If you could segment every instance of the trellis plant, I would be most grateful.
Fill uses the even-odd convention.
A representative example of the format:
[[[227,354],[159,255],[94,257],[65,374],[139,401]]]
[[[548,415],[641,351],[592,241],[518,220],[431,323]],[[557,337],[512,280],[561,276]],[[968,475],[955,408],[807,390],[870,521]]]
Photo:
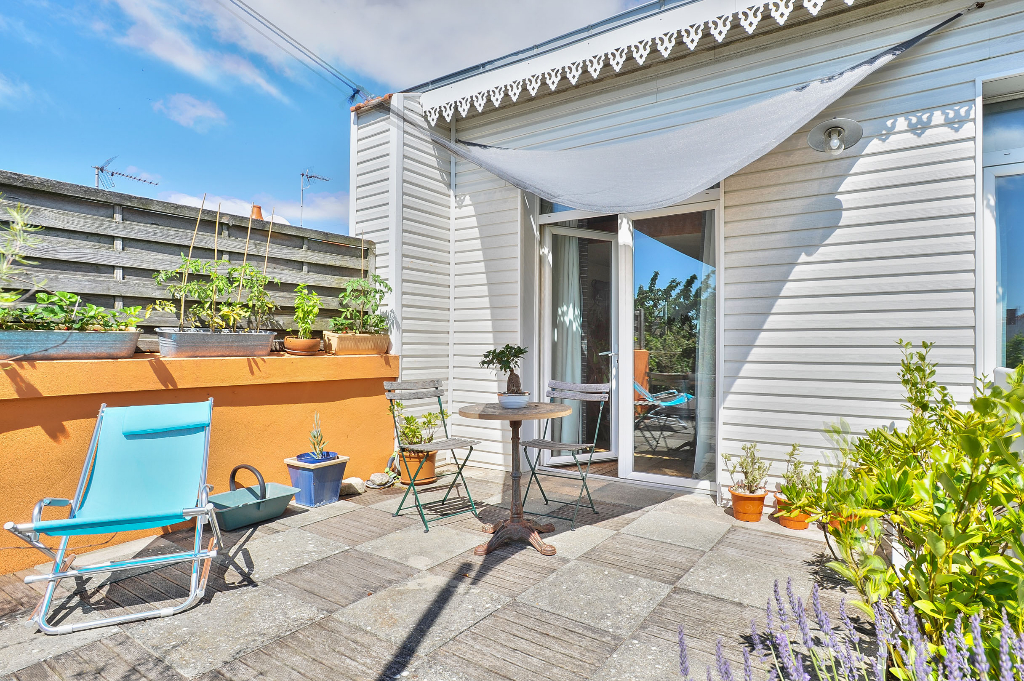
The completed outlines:
[[[313,325],[319,313],[321,301],[315,291],[308,290],[306,284],[301,284],[295,289],[296,297],[294,305],[294,320],[298,330],[298,339],[310,339]]]
[[[276,306],[266,292],[267,283],[275,281],[248,264],[228,268],[224,274],[219,269],[228,264],[227,260],[207,261],[182,255],[180,265],[174,269],[156,272],[153,276],[157,283],[166,286],[172,301],[156,301],[154,308],[176,314],[182,324],[192,327],[205,326],[214,330],[235,329],[247,321],[251,329],[270,328],[272,321],[272,313]],[[239,295],[231,302],[231,293],[245,290],[245,301]]]
[[[528,349],[524,347],[510,344],[506,344],[503,348],[488,350],[484,354],[479,366],[486,368],[490,368],[507,374],[506,394],[523,394],[521,380],[516,371],[519,367],[523,356],[528,353]]]
[[[343,306],[339,311],[339,316],[332,318],[331,322],[333,331],[340,333],[371,334],[388,334],[389,326],[387,316],[378,312],[385,298],[392,290],[386,281],[378,275],[372,275],[366,278],[354,278],[347,281],[339,297]]]

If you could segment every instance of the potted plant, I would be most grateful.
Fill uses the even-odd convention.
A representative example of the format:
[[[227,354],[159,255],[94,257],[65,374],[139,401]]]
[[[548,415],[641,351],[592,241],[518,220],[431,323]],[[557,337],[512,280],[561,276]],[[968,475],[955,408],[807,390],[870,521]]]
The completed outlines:
[[[314,414],[314,427],[309,436],[311,451],[292,458],[285,459],[292,485],[300,490],[294,497],[297,504],[309,507],[317,507],[338,501],[344,473],[349,457],[341,457],[335,452],[325,451],[326,442],[321,431],[319,412]]]
[[[506,391],[498,393],[498,402],[502,407],[511,408],[523,408],[528,404],[529,392],[523,391],[520,378],[516,371],[519,367],[523,356],[528,352],[527,348],[507,343],[503,348],[490,350],[485,353],[480,363],[481,367],[494,369],[507,374]]]
[[[388,317],[378,311],[386,295],[393,291],[383,278],[378,275],[372,275],[367,278],[356,278],[348,280],[343,291],[338,295],[343,306],[339,311],[339,316],[332,318],[331,322],[332,330],[324,332],[324,342],[325,350],[328,354],[347,355],[384,354],[388,352],[390,342]]]
[[[723,458],[728,465],[728,471],[733,484],[729,489],[731,495],[734,515],[738,520],[749,522],[759,522],[762,518],[764,503],[767,492],[764,486],[770,466],[757,455],[757,446],[754,442],[742,445],[744,455],[734,463],[728,454],[723,453]],[[737,472],[742,475],[737,483]]]
[[[821,474],[819,462],[814,462],[809,468],[798,457],[799,445],[793,444],[787,456],[787,469],[783,476],[784,480],[775,496],[778,509],[776,515],[781,525],[790,529],[800,530],[807,529],[811,515],[806,512],[812,506],[815,493],[821,486]]]
[[[416,445],[429,443],[434,441],[437,428],[442,424],[442,415],[446,420],[449,415],[446,411],[438,412],[429,412],[418,417],[404,413],[404,405],[400,402],[396,402],[389,408],[398,423],[400,442],[404,445]],[[435,471],[437,450],[428,452],[407,451],[403,453],[410,470],[407,471],[400,456],[396,458],[400,472],[401,484],[410,485],[410,474],[415,474],[418,468],[420,472],[416,484],[430,484],[437,481]],[[420,469],[420,462],[425,459]]]
[[[290,354],[299,355],[316,355],[320,348],[320,338],[312,338],[312,326],[316,319],[320,309],[321,301],[318,295],[304,284],[300,284],[296,289],[296,298],[294,304],[294,321],[298,330],[298,336],[286,336],[284,340],[285,351]]]
[[[157,283],[168,287],[168,293],[174,301],[157,301],[154,307],[163,311],[175,313],[179,319],[179,327],[158,327],[156,331],[159,339],[161,355],[167,357],[267,356],[270,352],[275,332],[260,330],[258,324],[262,315],[269,315],[266,295],[258,295],[269,280],[264,276],[254,277],[255,269],[250,267],[228,268],[225,275],[219,270],[226,260],[205,261],[190,258],[182,254],[180,266],[172,270],[159,271],[153,275]],[[247,319],[257,319],[256,329],[238,329],[239,323]],[[248,292],[246,302],[240,301],[240,292],[244,287]],[[239,289],[239,299],[231,303],[231,293]],[[186,306],[189,300],[193,301],[192,306]]]

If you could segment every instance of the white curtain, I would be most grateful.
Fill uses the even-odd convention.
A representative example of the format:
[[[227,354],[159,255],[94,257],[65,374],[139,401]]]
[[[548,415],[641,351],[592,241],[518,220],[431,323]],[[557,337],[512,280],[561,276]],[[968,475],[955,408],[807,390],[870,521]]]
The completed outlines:
[[[713,479],[715,471],[716,427],[716,329],[715,280],[716,274],[715,241],[715,211],[706,211],[704,217],[702,253],[701,289],[695,373],[696,377],[696,431],[694,477],[700,479]]]
[[[576,384],[581,382],[582,346],[582,300],[580,284],[579,253],[579,239],[572,236],[552,235],[552,300],[553,304],[552,379]],[[572,414],[561,419],[554,419],[551,423],[551,439],[558,442],[579,442],[580,413],[579,404],[573,401],[574,409]]]

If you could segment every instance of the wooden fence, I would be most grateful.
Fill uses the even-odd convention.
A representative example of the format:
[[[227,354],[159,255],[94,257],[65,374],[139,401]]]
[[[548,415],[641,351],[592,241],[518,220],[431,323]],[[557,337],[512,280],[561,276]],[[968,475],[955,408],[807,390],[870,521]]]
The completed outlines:
[[[31,208],[30,223],[42,226],[40,244],[25,253],[34,262],[29,271],[48,290],[74,292],[88,302],[108,308],[149,304],[158,299],[169,299],[165,288],[153,281],[155,271],[175,268],[189,248],[199,212],[198,208],[0,170],[0,208],[21,203]],[[319,294],[324,304],[314,329],[329,328],[329,318],[335,315],[340,304],[337,297],[346,280],[375,272],[375,246],[371,241],[274,222],[267,252],[268,221],[253,220],[246,261],[262,268],[266,255],[267,275],[281,282],[267,286],[272,299],[280,306],[275,315],[275,325],[282,330],[293,326],[294,287],[304,283]],[[221,213],[216,245],[219,257],[227,256],[232,265],[243,262],[249,218]],[[215,205],[203,211],[193,252],[194,258],[213,259],[214,235],[217,214]],[[159,325],[177,325],[173,315],[155,312],[142,325],[145,331]]]

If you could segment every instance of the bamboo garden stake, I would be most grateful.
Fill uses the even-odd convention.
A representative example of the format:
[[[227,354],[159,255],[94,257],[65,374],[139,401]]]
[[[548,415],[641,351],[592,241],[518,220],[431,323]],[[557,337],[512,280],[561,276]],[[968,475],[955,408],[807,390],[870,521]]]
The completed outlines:
[[[188,256],[189,265],[185,269],[183,274],[182,287],[181,308],[179,324],[179,330],[183,329],[185,302],[185,285],[187,282],[188,272],[190,268],[191,258],[205,202],[206,193],[204,193],[190,245]]]
[[[238,292],[236,302],[240,302],[240,298],[244,281],[246,264],[252,223],[252,207],[251,207],[247,231],[244,254]]]
[[[268,255],[269,255],[269,249],[273,226],[274,222],[275,208],[272,207],[272,216],[269,227],[266,247],[265,254],[265,258],[263,270],[263,274],[266,275]]]
[[[221,208],[221,204],[218,202],[217,218],[216,218],[214,238],[213,277],[211,283],[213,288],[211,319],[211,331],[215,325],[213,321],[216,316],[217,286],[215,275],[217,274],[218,266],[218,249],[219,221]]]

